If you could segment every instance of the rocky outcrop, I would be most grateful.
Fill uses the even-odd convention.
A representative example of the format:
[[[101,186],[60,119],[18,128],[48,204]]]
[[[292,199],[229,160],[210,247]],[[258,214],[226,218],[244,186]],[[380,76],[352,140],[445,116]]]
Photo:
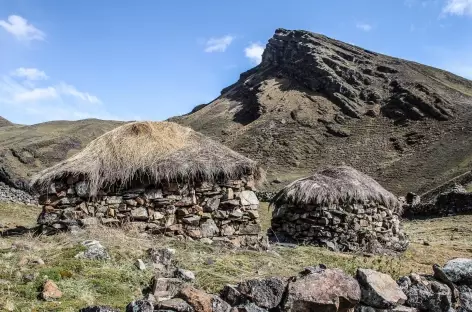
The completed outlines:
[[[37,198],[22,190],[9,186],[2,182],[0,182],[0,202],[4,202],[20,204],[31,205],[38,205]]]
[[[99,224],[119,226],[126,224],[135,226],[142,230],[157,234],[184,236],[193,239],[203,239],[240,247],[262,248],[268,244],[261,232],[258,210],[260,202],[254,192],[254,181],[251,175],[239,180],[226,180],[218,182],[166,183],[159,185],[141,185],[126,189],[116,189],[102,190],[97,197],[91,198],[89,195],[87,182],[72,177],[50,184],[48,193],[40,196],[39,202],[44,208],[38,220],[44,231],[68,229],[79,226],[93,226]]]
[[[14,125],[13,124],[13,123],[6,119],[0,116],[0,127],[5,127]]]

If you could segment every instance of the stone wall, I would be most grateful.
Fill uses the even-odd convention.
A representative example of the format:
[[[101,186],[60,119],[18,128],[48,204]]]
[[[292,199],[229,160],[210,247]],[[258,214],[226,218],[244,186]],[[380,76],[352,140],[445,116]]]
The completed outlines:
[[[402,230],[399,217],[397,213],[377,203],[371,202],[362,204],[333,205],[329,207],[322,207],[315,205],[300,205],[286,204],[279,207],[274,210],[270,235],[272,240],[283,242],[305,243],[328,247],[333,250],[354,252],[359,251],[376,252],[392,251],[401,252],[407,248],[408,241]]]
[[[0,202],[4,202],[21,204],[32,205],[37,205],[37,201],[36,198],[26,192],[22,190],[11,187],[2,182],[0,182]]]
[[[472,214],[472,193],[468,193],[463,191],[457,191],[455,190],[451,192],[440,194],[434,202],[420,203],[405,206],[405,211],[404,216],[408,218],[416,218],[439,217],[460,214]]]
[[[87,182],[83,181],[58,181],[50,186],[48,194],[40,196],[40,202],[43,206],[43,211],[38,222],[48,228],[65,229],[75,226],[88,226],[101,223],[103,224],[119,226],[130,223],[153,233],[171,235],[181,235],[195,239],[208,239],[228,241],[237,246],[258,246],[264,237],[259,235],[261,231],[258,212],[259,202],[254,192],[254,181],[251,176],[246,179],[225,181],[217,183],[200,182],[193,186],[188,184],[166,183],[159,185],[138,186],[125,190],[112,190],[102,191],[94,198],[89,198]]]

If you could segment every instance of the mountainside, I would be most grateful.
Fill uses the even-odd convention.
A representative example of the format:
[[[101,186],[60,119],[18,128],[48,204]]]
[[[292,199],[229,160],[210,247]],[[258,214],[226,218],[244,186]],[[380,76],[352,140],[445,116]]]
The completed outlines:
[[[10,185],[20,188],[26,188],[30,179],[33,174],[69,157],[83,148],[92,140],[98,136],[122,124],[122,122],[91,119],[77,121],[54,121],[30,126],[18,125],[14,125],[6,127],[2,127],[0,122],[0,180]]]
[[[376,53],[310,32],[278,29],[267,45],[260,65],[242,74],[238,82],[224,89],[217,99],[189,114],[171,119],[217,139],[238,151],[261,162],[267,169],[270,177],[280,177],[287,181],[313,171],[320,166],[345,163],[373,176],[391,191],[401,195],[410,190],[421,192],[437,186],[455,176],[472,169],[472,125],[469,121],[472,116],[472,82],[442,70]]]
[[[13,125],[13,123],[12,123],[8,120],[4,118],[1,115],[0,118],[0,127],[4,127]]]

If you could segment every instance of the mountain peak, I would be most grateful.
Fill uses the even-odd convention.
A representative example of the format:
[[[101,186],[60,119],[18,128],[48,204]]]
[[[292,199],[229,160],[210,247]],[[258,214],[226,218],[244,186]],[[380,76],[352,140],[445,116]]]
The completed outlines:
[[[1,116],[0,117],[0,127],[10,126],[14,124],[13,123],[6,119]]]

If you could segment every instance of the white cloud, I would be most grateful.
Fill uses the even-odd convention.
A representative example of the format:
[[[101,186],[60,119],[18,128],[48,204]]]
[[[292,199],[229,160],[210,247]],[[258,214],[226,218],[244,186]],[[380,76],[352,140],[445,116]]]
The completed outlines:
[[[227,35],[219,38],[212,38],[208,40],[205,44],[206,45],[205,52],[211,53],[214,52],[225,52],[228,47],[232,42],[234,40],[234,36]]]
[[[24,75],[17,76],[17,71],[14,71],[7,75],[0,75],[0,115],[5,114],[16,114],[19,118],[18,122],[35,123],[50,120],[65,119],[70,120],[74,120],[86,118],[120,119],[108,113],[101,101],[98,97],[87,92],[80,91],[74,86],[64,82],[52,83],[48,83],[44,80],[35,80],[41,86],[34,86],[34,84],[24,84],[32,80],[24,80]]]
[[[46,36],[44,32],[38,29],[31,24],[25,19],[20,16],[14,15],[10,15],[7,20],[0,20],[0,27],[1,27],[21,41],[28,41],[37,40],[41,41],[45,39]]]
[[[49,78],[44,71],[41,71],[35,68],[27,68],[21,67],[11,72],[11,76],[23,78],[33,81],[36,80],[46,80]]]
[[[373,29],[372,25],[365,23],[357,23],[356,25],[356,29],[357,28],[364,31],[368,32],[372,30]]]
[[[262,59],[262,55],[264,51],[265,47],[259,43],[252,43],[251,45],[245,48],[244,53],[245,51],[245,56],[250,59],[252,63],[257,64],[261,63]]]
[[[472,16],[472,0],[448,0],[447,5],[443,8],[443,12],[447,14],[456,15],[468,15]]]
[[[57,88],[60,93],[64,95],[71,96],[78,98],[86,102],[88,102],[94,104],[100,104],[101,102],[97,97],[86,92],[81,92],[77,90],[74,86],[61,82],[58,86]]]

